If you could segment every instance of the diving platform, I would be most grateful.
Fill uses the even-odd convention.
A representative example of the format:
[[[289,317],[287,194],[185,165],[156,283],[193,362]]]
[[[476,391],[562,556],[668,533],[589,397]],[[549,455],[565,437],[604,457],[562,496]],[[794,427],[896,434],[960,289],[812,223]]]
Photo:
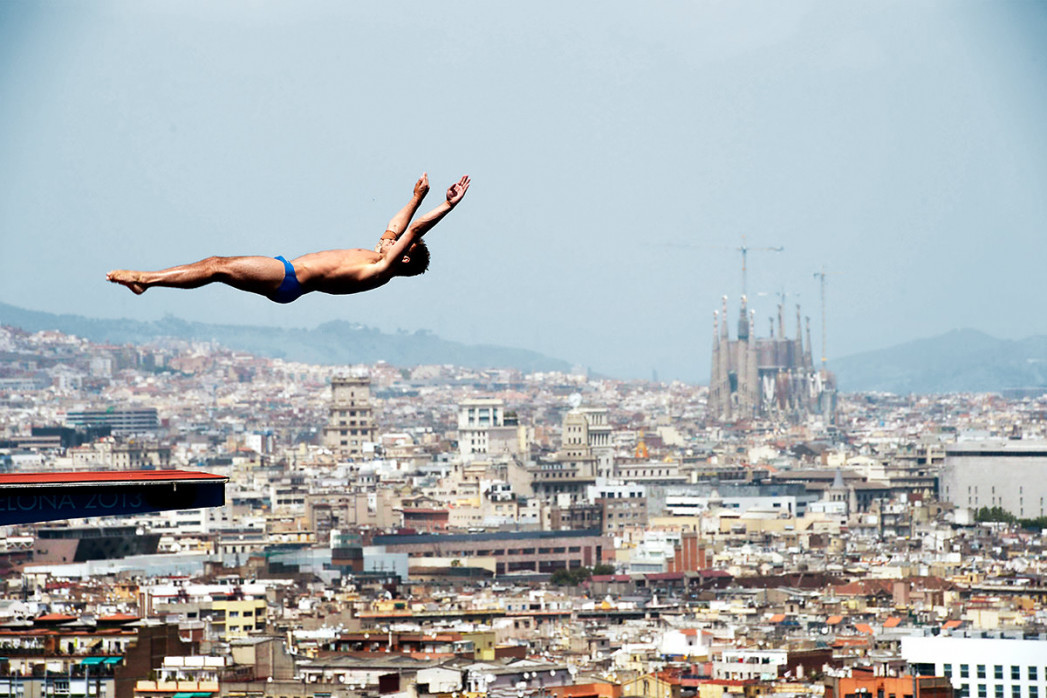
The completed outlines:
[[[194,471],[172,470],[136,470],[130,471],[0,473],[0,525],[22,524],[57,520],[152,513],[165,510],[206,508],[224,506],[227,477]]]

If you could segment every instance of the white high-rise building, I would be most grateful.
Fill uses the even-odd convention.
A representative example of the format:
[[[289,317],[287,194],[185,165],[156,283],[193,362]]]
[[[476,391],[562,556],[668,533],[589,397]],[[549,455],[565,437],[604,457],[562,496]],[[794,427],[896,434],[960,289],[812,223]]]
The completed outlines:
[[[1047,694],[1047,638],[1032,639],[1009,637],[916,636],[901,638],[901,655],[909,664],[914,675],[944,676],[949,678],[958,698],[1045,698]]]
[[[497,398],[475,398],[462,401],[459,405],[458,422],[458,435],[459,451],[463,457],[469,458],[479,455],[490,455],[493,442],[500,441],[497,437],[506,431],[504,420],[504,405],[502,400]],[[514,435],[516,431],[515,427],[510,427],[509,431]]]
[[[564,416],[561,448],[566,460],[583,461],[592,461],[592,477],[611,478],[614,470],[614,449],[611,436],[612,428],[608,420],[606,408],[575,408]]]
[[[1023,440],[986,440],[982,441],[963,441],[946,446],[945,462],[941,478],[941,498],[957,506],[975,510],[983,508],[1001,507],[1018,518],[1035,518],[1047,515],[1047,442]]]

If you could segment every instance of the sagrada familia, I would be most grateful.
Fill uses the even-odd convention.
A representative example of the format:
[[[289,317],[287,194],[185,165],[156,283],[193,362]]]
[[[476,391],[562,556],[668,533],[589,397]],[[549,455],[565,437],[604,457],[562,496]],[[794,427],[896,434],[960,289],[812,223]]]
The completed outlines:
[[[777,337],[772,317],[769,338],[756,338],[754,324],[755,312],[748,310],[746,297],[742,295],[736,340],[729,339],[727,312],[727,299],[725,295],[721,312],[714,312],[714,329],[709,401],[709,414],[714,420],[729,423],[758,419],[799,422],[818,415],[827,424],[834,423],[836,402],[835,376],[824,368],[816,369],[813,362],[809,317],[804,340],[799,305],[796,317],[796,336],[792,339],[786,338],[783,305],[778,306]]]

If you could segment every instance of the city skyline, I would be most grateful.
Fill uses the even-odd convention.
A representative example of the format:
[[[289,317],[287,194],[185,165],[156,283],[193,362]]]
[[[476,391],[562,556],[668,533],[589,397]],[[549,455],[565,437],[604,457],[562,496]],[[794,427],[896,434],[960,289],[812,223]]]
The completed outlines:
[[[90,696],[125,698],[438,698],[468,693],[479,698],[836,698],[879,694],[918,698],[1041,698],[1047,694],[1047,396],[843,394],[833,420],[804,410],[802,397],[785,384],[779,409],[719,416],[711,387],[596,378],[567,372],[464,368],[453,366],[323,365],[258,356],[205,341],[160,339],[142,345],[92,342],[81,336],[0,326],[0,569],[7,593],[0,595],[0,684],[11,697]],[[802,348],[788,340],[755,347],[789,363]],[[752,355],[724,339],[720,351]],[[798,368],[801,377],[812,365],[805,350]]]

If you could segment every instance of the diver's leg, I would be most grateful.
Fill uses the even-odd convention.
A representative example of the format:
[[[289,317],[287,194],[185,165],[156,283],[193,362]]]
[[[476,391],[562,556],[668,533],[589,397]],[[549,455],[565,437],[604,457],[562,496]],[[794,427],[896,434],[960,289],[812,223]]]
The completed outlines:
[[[215,282],[224,283],[240,290],[267,295],[277,290],[283,280],[285,272],[283,263],[271,257],[253,256],[211,257],[195,263],[177,266],[158,271],[113,270],[107,274],[107,280],[126,286],[138,295],[152,286],[191,289]]]

